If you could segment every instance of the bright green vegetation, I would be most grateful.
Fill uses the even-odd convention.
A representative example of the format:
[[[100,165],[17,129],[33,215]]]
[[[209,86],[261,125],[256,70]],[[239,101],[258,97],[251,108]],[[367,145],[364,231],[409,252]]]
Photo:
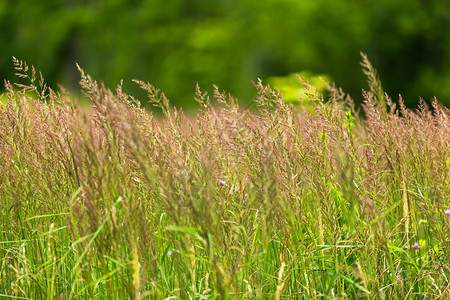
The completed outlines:
[[[164,117],[158,118],[142,108],[139,101],[124,93],[120,84],[113,93],[96,83],[81,70],[81,88],[93,107],[91,111],[82,110],[68,95],[49,90],[22,61],[14,61],[20,76],[30,78],[31,84],[18,90],[8,83],[0,107],[0,297],[7,299],[305,299],[327,298],[397,299],[450,297],[449,241],[450,217],[445,214],[450,207],[450,111],[435,101],[430,109],[424,102],[416,111],[405,109],[401,98],[396,105],[384,92],[370,63],[364,57],[363,66],[369,79],[370,90],[364,93],[363,112],[355,111],[352,100],[337,88],[329,87],[330,99],[325,100],[309,85],[309,103],[292,103],[259,82],[255,84],[258,92],[253,107],[246,110],[239,108],[237,101],[217,89],[211,97],[197,89],[196,99],[200,106],[199,114],[189,118],[171,106],[165,96],[148,83],[137,82],[148,94],[151,103],[162,109]]]

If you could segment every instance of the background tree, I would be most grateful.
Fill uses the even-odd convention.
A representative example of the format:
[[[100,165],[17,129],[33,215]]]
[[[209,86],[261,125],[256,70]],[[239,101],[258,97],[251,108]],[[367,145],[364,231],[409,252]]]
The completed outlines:
[[[0,5],[0,43],[0,78],[13,78],[12,55],[24,60],[40,69],[51,86],[61,83],[68,88],[76,86],[80,77],[75,66],[76,61],[93,76],[112,88],[123,78],[126,90],[142,99],[146,97],[130,79],[137,78],[150,82],[164,91],[174,104],[188,107],[194,104],[193,95],[196,81],[204,89],[209,89],[213,83],[245,101],[254,96],[254,90],[251,81],[305,71],[315,74],[326,73],[356,99],[360,99],[360,88],[366,85],[359,64],[361,51],[366,53],[378,69],[386,91],[393,96],[401,93],[409,105],[415,105],[420,95],[428,100],[435,96],[442,102],[450,104],[450,65],[449,2],[437,0],[430,1],[346,0],[336,2],[324,0],[267,0],[258,2],[247,0],[188,1],[174,0],[127,1],[45,0],[38,1],[23,0],[15,2],[3,1]]]

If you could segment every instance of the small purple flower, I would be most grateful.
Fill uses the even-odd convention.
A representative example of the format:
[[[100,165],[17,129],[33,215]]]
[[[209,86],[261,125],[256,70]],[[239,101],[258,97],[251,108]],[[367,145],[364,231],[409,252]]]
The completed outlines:
[[[228,185],[225,181],[221,180],[219,180],[219,184],[223,185],[221,186],[226,186],[227,188]]]
[[[168,258],[169,257],[172,255],[172,251],[168,251],[167,254]]]
[[[450,209],[447,209],[445,212],[446,215],[449,216],[450,216]]]
[[[420,248],[419,244],[415,244],[411,247],[415,250],[421,249]]]

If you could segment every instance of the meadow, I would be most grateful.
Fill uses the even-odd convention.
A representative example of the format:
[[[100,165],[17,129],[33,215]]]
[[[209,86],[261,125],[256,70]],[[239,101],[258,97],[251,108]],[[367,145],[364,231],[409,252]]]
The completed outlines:
[[[362,66],[370,86],[363,94],[365,101],[359,109],[341,89],[329,84],[326,99],[304,80],[309,100],[290,104],[278,92],[256,81],[257,96],[249,108],[242,108],[236,99],[217,88],[209,96],[198,87],[194,97],[200,108],[195,116],[188,116],[171,105],[163,93],[149,83],[136,81],[148,94],[149,102],[161,111],[162,116],[143,108],[140,101],[123,91],[121,83],[112,91],[95,81],[80,68],[82,92],[93,108],[86,110],[67,92],[48,89],[39,73],[22,61],[14,59],[17,75],[29,82],[18,84],[6,82],[0,106],[0,299],[390,299],[445,299],[450,297],[450,247],[450,111],[435,99],[429,107],[424,101],[415,109],[406,108],[401,97],[395,100],[386,95],[370,62],[363,56]]]

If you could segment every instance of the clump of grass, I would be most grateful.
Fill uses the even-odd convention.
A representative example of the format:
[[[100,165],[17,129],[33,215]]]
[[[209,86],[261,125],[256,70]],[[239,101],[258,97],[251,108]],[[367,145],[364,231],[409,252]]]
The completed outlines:
[[[417,110],[406,109],[401,98],[396,103],[384,94],[371,63],[363,56],[363,65],[371,87],[364,93],[363,114],[357,111],[351,99],[337,88],[329,86],[330,99],[326,100],[305,81],[311,103],[298,106],[285,102],[281,94],[257,81],[256,110],[241,109],[237,100],[216,88],[211,96],[197,88],[195,98],[200,106],[198,114],[190,119],[170,104],[165,95],[148,83],[136,81],[148,94],[150,103],[162,110],[164,117],[158,118],[143,108],[138,100],[123,92],[121,84],[113,92],[93,80],[80,68],[83,93],[92,103],[92,111],[83,110],[64,92],[49,90],[42,81],[36,86],[35,71],[19,60],[14,60],[20,76],[31,79],[31,85],[15,87],[7,81],[0,109],[0,191],[2,195],[0,233],[0,296],[17,299],[113,298],[117,299],[206,298],[370,298],[449,297],[449,278],[450,134],[449,110],[435,100],[429,108],[424,101]]]

